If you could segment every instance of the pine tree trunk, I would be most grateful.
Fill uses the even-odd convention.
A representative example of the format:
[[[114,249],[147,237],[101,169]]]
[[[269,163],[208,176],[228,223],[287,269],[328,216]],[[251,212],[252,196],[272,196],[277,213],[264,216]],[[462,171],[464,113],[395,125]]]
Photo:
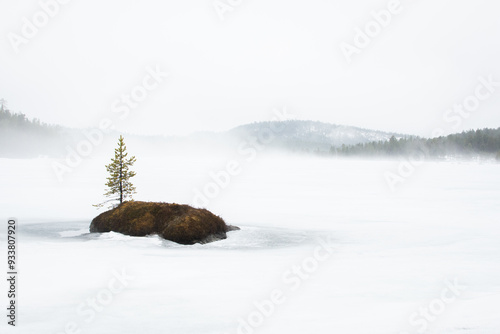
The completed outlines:
[[[120,196],[120,204],[122,204],[123,200],[123,187],[122,183],[123,177],[122,169],[123,169],[121,162],[120,165],[120,171],[119,180],[120,188],[119,186]]]

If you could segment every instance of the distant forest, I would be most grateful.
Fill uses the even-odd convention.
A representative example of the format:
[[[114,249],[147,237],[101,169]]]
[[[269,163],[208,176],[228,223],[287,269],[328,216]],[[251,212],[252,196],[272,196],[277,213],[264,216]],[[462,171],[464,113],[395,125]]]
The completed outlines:
[[[323,128],[314,124],[318,128],[317,133],[308,134],[313,138],[317,137],[323,140],[324,148],[315,150],[316,154],[344,157],[356,156],[373,157],[389,157],[408,156],[422,152],[428,157],[434,158],[451,157],[495,157],[500,161],[500,129],[490,129],[472,130],[443,137],[428,139],[417,137],[407,137],[397,138],[393,136],[388,140],[375,141],[351,145],[331,146],[328,153],[329,139],[322,139],[331,125],[325,124]],[[67,155],[66,146],[73,145],[80,140],[84,139],[82,131],[44,123],[37,119],[30,120],[22,113],[14,113],[9,110],[6,101],[0,98],[0,157],[7,158],[30,158],[43,156],[52,157],[63,157]],[[141,142],[156,155],[159,147],[182,147],[183,143],[188,147],[197,147],[200,143],[199,138],[180,138],[169,140],[165,137],[156,138],[145,136],[136,136],[136,140]],[[302,127],[309,127],[311,123],[305,121],[305,125],[293,124],[292,132],[281,134],[292,138],[296,137],[291,144],[286,146],[278,145],[283,138],[277,138],[274,144],[276,148],[297,152],[304,152],[303,147],[309,145],[302,133]],[[211,147],[216,150],[222,143],[214,141]],[[202,142],[209,142],[210,137],[203,137]]]
[[[376,141],[347,146],[343,145],[337,148],[332,146],[330,150],[330,154],[340,156],[384,156],[389,157],[393,156],[410,155],[416,152],[424,152],[427,156],[436,158],[449,156],[462,157],[485,156],[493,156],[500,161],[500,128],[494,129],[485,129],[465,131],[461,133],[429,139],[417,137],[410,137],[397,139],[393,136],[389,141]]]
[[[6,101],[0,98],[0,157],[7,157],[11,158],[22,157],[35,157],[41,155],[53,155],[61,153],[58,144],[62,138],[62,131],[61,127],[43,123],[38,119],[29,120],[23,113],[13,113],[7,107]]]

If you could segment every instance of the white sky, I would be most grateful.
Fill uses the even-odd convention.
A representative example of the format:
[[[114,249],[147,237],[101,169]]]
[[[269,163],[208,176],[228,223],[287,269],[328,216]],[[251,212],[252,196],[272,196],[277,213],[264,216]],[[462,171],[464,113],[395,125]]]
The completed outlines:
[[[41,10],[39,2],[34,0],[14,1],[1,0],[0,8],[0,97],[7,99],[11,108],[46,122],[76,127],[96,126],[103,117],[115,116],[111,111],[113,102],[142,82],[147,67],[158,66],[170,76],[124,119],[115,119],[114,125],[121,131],[150,134],[183,134],[206,130],[221,131],[248,122],[270,120],[273,116],[272,109],[284,106],[299,119],[306,119],[428,136],[434,128],[442,128],[449,133],[471,128],[500,126],[500,87],[460,124],[443,121],[445,111],[475,92],[479,77],[492,75],[500,83],[500,2],[488,0],[401,0],[401,10],[371,43],[353,58],[349,65],[339,47],[341,42],[353,43],[356,26],[362,28],[372,19],[370,12],[387,8],[389,1],[347,0],[242,0],[220,0],[226,3],[236,3],[222,21],[213,7],[213,0],[156,1],[148,0],[71,0],[32,38],[15,52],[9,40],[9,33],[21,34],[24,16],[30,19]],[[56,0],[40,0],[44,3]]]

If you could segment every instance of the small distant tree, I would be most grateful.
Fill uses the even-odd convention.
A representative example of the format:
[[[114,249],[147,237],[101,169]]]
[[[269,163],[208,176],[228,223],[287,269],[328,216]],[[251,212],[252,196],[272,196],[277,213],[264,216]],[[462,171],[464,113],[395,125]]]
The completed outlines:
[[[119,205],[128,199],[132,199],[132,195],[136,193],[136,189],[130,181],[131,178],[136,175],[136,172],[130,170],[130,168],[136,161],[135,155],[127,159],[128,154],[126,151],[126,147],[124,142],[124,138],[120,135],[118,142],[118,146],[115,150],[114,158],[111,159],[111,163],[105,166],[109,174],[106,185],[108,189],[104,195],[112,198],[100,204],[94,205],[96,207],[101,207],[106,203],[114,201],[118,201]]]
[[[7,101],[5,99],[1,98],[0,101],[0,109],[3,113],[4,110],[7,110]]]

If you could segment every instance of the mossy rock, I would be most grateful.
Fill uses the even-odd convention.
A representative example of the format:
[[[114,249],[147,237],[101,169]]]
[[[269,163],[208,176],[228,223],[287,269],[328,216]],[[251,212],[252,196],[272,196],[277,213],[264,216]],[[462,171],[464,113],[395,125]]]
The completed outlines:
[[[90,232],[108,232],[112,231],[132,236],[144,236],[153,234],[157,234],[166,239],[182,244],[186,244],[205,243],[220,240],[226,238],[226,232],[239,228],[227,225],[222,218],[213,214],[209,211],[205,209],[198,209],[185,205],[166,203],[132,201],[125,202],[113,209],[103,213],[93,219],[90,226]]]

